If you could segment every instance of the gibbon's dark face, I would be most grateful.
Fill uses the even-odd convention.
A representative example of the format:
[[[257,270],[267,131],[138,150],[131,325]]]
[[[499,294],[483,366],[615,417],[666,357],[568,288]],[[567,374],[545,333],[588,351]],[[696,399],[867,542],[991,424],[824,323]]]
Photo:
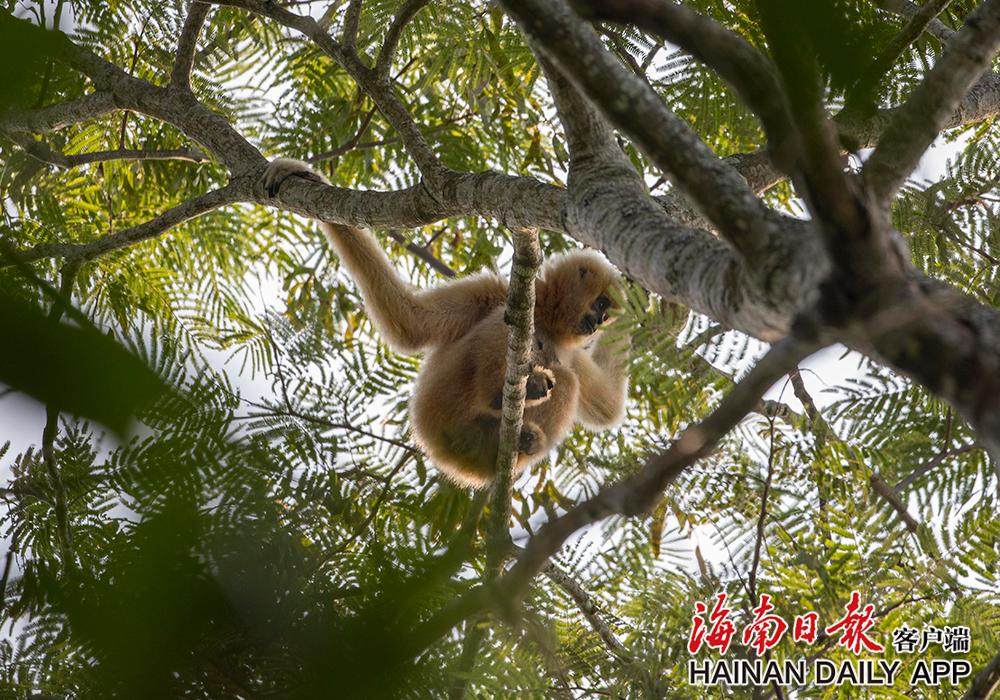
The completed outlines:
[[[579,347],[613,318],[617,305],[613,299],[613,290],[617,287],[619,277],[614,268],[598,253],[592,250],[578,250],[552,257],[546,265],[536,286],[536,327],[548,333],[561,349]]]
[[[609,313],[614,303],[607,293],[602,293],[593,302],[588,310],[583,316],[580,321],[578,332],[581,335],[587,336],[591,335],[612,318]]]

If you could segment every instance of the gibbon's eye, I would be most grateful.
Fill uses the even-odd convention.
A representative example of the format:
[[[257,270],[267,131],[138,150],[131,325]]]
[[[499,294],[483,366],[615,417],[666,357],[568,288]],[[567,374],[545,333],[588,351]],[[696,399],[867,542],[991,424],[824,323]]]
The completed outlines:
[[[611,301],[606,295],[600,295],[595,301],[592,307],[596,310],[600,312],[606,311],[611,305]]]
[[[536,349],[541,350],[545,349],[544,348],[544,344],[542,340],[540,339],[536,339],[535,344]]]

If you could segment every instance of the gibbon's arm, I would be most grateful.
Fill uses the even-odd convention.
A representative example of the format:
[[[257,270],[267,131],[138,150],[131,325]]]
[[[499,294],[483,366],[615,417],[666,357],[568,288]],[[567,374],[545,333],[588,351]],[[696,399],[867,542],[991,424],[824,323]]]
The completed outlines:
[[[627,379],[626,364],[628,352],[628,341],[613,332],[603,332],[592,352],[580,351],[574,355],[572,366],[579,380],[579,398],[577,406],[577,419],[587,427],[593,429],[607,429],[619,423],[623,418],[627,392]]]
[[[321,222],[322,227],[361,293],[368,314],[388,344],[398,352],[412,352],[455,341],[492,310],[506,303],[507,283],[493,274],[478,274],[426,290],[420,290],[403,280],[371,234],[362,229],[347,225]],[[263,177],[264,188],[272,197],[276,194],[281,183],[291,175],[330,184],[328,180],[303,162],[291,159],[275,159],[268,166]]]

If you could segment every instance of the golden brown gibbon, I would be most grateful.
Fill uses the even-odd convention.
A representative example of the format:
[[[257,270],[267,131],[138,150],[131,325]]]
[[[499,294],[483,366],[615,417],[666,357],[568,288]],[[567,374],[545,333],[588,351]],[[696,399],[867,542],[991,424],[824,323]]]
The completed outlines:
[[[361,293],[367,313],[388,344],[399,353],[426,352],[410,406],[412,432],[417,443],[441,471],[459,485],[483,487],[495,477],[508,331],[503,319],[509,282],[496,274],[483,272],[427,289],[417,289],[402,279],[371,234],[353,226],[320,222]],[[577,421],[592,429],[607,429],[621,421],[627,387],[622,344],[602,334],[615,309],[611,291],[620,283],[617,273],[596,251],[582,249],[554,256],[546,262],[536,283],[535,334],[524,415],[515,468],[516,474],[538,461],[563,440]],[[327,179],[299,160],[277,159],[269,164],[261,183],[268,196],[275,196],[284,180],[292,176],[328,183]]]

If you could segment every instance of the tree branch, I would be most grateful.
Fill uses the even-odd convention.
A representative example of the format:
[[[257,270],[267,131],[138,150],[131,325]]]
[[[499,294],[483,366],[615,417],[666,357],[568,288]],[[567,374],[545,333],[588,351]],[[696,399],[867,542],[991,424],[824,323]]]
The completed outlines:
[[[356,53],[357,47],[357,40],[362,4],[362,0],[350,0],[345,15],[344,24],[341,36],[341,44],[344,50],[352,53]]]
[[[287,27],[294,29],[310,39],[325,53],[342,67],[371,99],[400,136],[408,152],[427,183],[436,195],[441,191],[440,183],[447,173],[394,89],[385,75],[381,77],[372,69],[363,64],[354,52],[338,42],[323,29],[321,24],[311,17],[292,13],[274,3],[263,0],[209,0],[216,4],[243,8],[260,15],[272,18]]]
[[[12,134],[5,134],[30,155],[40,161],[66,169],[94,163],[117,160],[142,161],[169,160],[178,160],[199,163],[207,161],[206,155],[198,149],[190,148],[164,150],[118,149],[68,155],[51,149],[42,142]]]
[[[920,158],[944,126],[963,98],[989,67],[992,58],[1000,46],[1000,0],[986,0],[967,19],[963,27],[947,45],[941,58],[903,106],[897,110],[874,152],[865,164],[862,173],[875,201],[886,203],[892,198],[918,163]]]
[[[207,18],[210,6],[200,0],[191,0],[191,5],[179,38],[174,66],[171,73],[170,84],[177,89],[190,90],[190,76],[194,62],[198,37]]]
[[[962,696],[961,700],[988,700],[1000,686],[1000,652],[998,652],[985,667],[980,670],[974,677],[971,685],[968,691]]]
[[[551,561],[543,567],[542,572],[546,577],[566,593],[577,606],[590,626],[615,657],[625,663],[630,663],[635,659],[618,638],[601,616],[599,607],[594,599],[574,578],[557,567]]]
[[[113,95],[113,98],[90,98],[85,104],[75,100],[74,109],[68,113],[64,111],[56,117],[61,121],[68,117],[75,120],[85,113],[85,118],[119,109],[125,109],[145,114],[172,124],[212,153],[236,175],[258,170],[266,164],[263,155],[235,130],[225,117],[210,110],[193,96],[190,91],[159,87],[145,80],[131,76],[126,71],[73,42],[62,32],[45,30],[29,23],[0,13],[0,23],[17,23],[24,35],[34,35],[49,56],[64,63],[88,76],[101,94]],[[45,115],[50,123],[54,114]],[[5,118],[0,126],[7,127]]]
[[[930,24],[953,0],[926,0],[926,2],[912,13],[904,26],[880,52],[849,92],[845,100],[848,110],[853,106],[865,110],[872,106],[878,85],[881,80],[904,54],[909,47],[927,28]]]
[[[802,360],[820,348],[818,344],[786,339],[776,344],[734,388],[705,420],[686,429],[668,450],[650,459],[636,474],[617,483],[603,487],[596,495],[572,508],[562,516],[548,522],[530,540],[514,566],[493,583],[473,589],[443,609],[421,626],[401,648],[404,653],[416,655],[463,620],[491,605],[512,606],[522,597],[530,582],[573,533],[586,526],[613,515],[635,516],[647,511],[656,502],[663,490],[689,466],[712,452],[725,435],[756,407],[765,391]]]
[[[607,52],[595,31],[572,12],[564,0],[504,0],[504,5],[517,21],[521,29],[605,115],[613,125],[620,129],[689,196],[727,239],[745,256],[751,259],[767,249],[774,226],[767,210],[732,167],[717,157],[679,117],[668,109],[656,93]],[[580,61],[579,56],[587,56],[588,60]]]
[[[429,4],[430,0],[408,0],[397,13],[390,25],[376,61],[375,72],[381,78],[388,76],[396,48],[405,28],[421,9]]]
[[[534,332],[535,278],[541,263],[541,253],[536,230],[518,229],[513,231],[514,255],[504,319],[509,332],[501,414],[500,437],[497,461],[497,475],[492,487],[491,512],[487,541],[487,572],[490,577],[500,574],[510,545],[509,526],[511,511],[511,493],[522,425],[527,383]]]
[[[40,133],[61,129],[65,127],[112,113],[119,109],[114,96],[110,91],[97,91],[76,99],[36,109],[11,109],[0,116],[0,129],[11,132]]]
[[[769,59],[737,34],[708,17],[682,5],[660,0],[571,0],[571,4],[585,16],[614,22],[633,24],[678,46],[719,74],[761,120],[772,152],[778,155],[779,168],[786,169],[798,148],[794,145],[796,134],[776,69]]]
[[[104,236],[85,244],[66,243],[44,244],[15,253],[19,261],[25,263],[47,258],[62,258],[70,260],[89,260],[112,251],[131,246],[159,235],[180,224],[226,205],[251,199],[250,186],[245,180],[234,180],[224,187],[211,191],[175,206],[151,220],[118,232]],[[0,263],[0,269],[13,263]]]
[[[874,0],[881,9],[912,19],[916,17],[921,13],[925,6],[919,6],[909,0]],[[939,12],[928,20],[924,26],[940,43],[946,44],[956,32],[935,17]]]

